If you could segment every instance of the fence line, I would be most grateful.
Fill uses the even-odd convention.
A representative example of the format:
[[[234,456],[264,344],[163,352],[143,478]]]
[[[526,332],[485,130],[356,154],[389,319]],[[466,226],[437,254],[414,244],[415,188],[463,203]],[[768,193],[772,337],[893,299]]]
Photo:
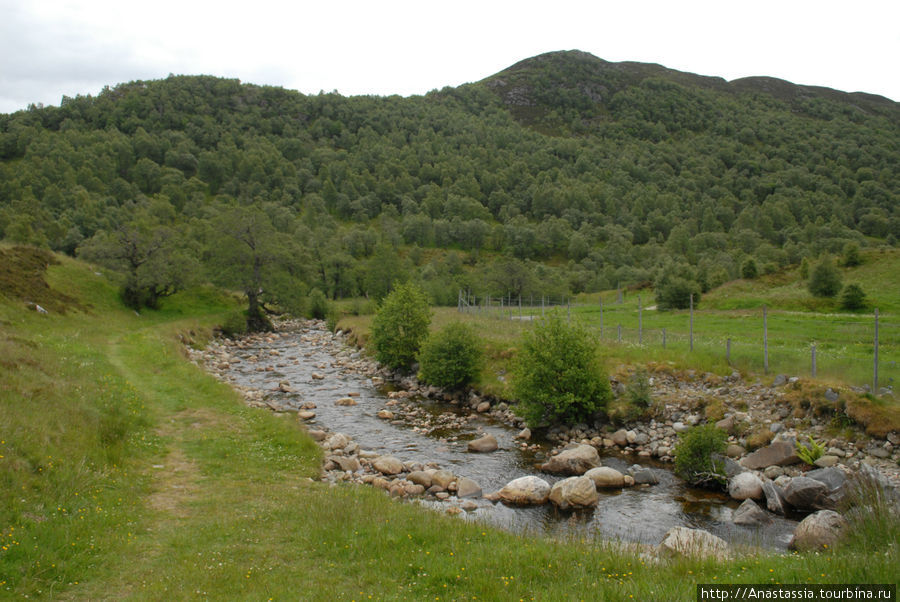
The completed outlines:
[[[687,333],[674,331],[670,327],[648,328],[643,317],[644,309],[640,295],[637,296],[637,329],[625,327],[619,322],[610,334],[609,304],[604,305],[602,298],[595,304],[573,304],[568,297],[554,297],[541,296],[539,300],[531,296],[526,299],[508,294],[504,297],[494,298],[489,295],[480,297],[460,291],[457,311],[493,318],[526,322],[544,318],[549,310],[566,308],[566,319],[571,321],[573,307],[577,309],[592,308],[599,311],[599,328],[594,324],[590,324],[599,340],[650,348],[658,346],[666,350],[676,350],[680,347],[694,353],[696,343],[700,351],[721,357],[730,365],[740,364],[761,367],[764,374],[769,374],[770,370],[797,371],[818,378],[824,367],[825,374],[847,372],[851,358],[858,369],[861,365],[855,357],[847,358],[846,348],[834,348],[833,344],[820,345],[810,336],[793,334],[778,328],[770,332],[768,307],[762,306],[759,338],[754,340],[751,335],[720,335],[702,336],[695,340],[695,315],[692,295],[689,311]],[[848,336],[859,328],[871,329],[874,325],[874,334],[869,343],[855,338],[850,344],[871,346],[872,380],[864,387],[878,394],[886,391],[879,388],[879,351],[883,342],[879,340],[879,329],[891,329],[889,348],[892,357],[900,334],[896,330],[900,324],[881,322],[877,308],[872,316],[849,316],[845,322],[838,321],[835,335],[839,337],[845,328]],[[894,375],[897,363],[895,359],[885,364]],[[776,322],[790,321],[789,314],[779,314]],[[894,378],[889,377],[886,389],[892,391]],[[613,307],[622,304],[620,292]]]

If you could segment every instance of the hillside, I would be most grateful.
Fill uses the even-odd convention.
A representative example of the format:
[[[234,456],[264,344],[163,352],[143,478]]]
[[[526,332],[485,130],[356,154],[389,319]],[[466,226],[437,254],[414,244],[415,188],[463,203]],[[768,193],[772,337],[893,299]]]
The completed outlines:
[[[849,243],[864,249],[895,245],[900,231],[900,108],[887,99],[755,78],[729,82],[639,63],[612,63],[575,51],[548,54],[523,61],[484,81],[410,98],[317,96],[204,76],[173,76],[164,80],[119,84],[94,97],[66,98],[60,107],[37,107],[0,117],[0,236],[93,260],[125,272],[125,294],[133,306],[151,305],[196,279],[209,279],[241,291],[264,291],[258,303],[302,306],[314,288],[333,298],[361,295],[380,299],[394,280],[411,278],[421,283],[438,303],[455,304],[459,288],[481,295],[568,295],[681,277],[703,292],[738,277],[750,258],[762,273],[774,273],[825,254],[841,254]],[[241,242],[239,224],[251,222],[256,243]],[[251,283],[253,261],[270,266]]]

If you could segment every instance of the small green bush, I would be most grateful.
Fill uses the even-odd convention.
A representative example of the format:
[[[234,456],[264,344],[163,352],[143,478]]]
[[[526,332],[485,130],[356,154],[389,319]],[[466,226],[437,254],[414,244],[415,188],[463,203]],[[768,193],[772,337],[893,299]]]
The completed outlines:
[[[598,361],[594,340],[585,330],[565,322],[558,312],[551,312],[546,320],[538,323],[524,337],[513,367],[513,377],[512,387],[514,395],[519,401],[517,410],[531,426],[558,423],[572,424],[590,420],[597,411],[604,409],[612,395],[608,380]]]
[[[439,331],[431,334],[424,342],[418,356],[420,367],[419,377],[423,382],[450,389],[459,389],[476,380],[481,369],[482,351],[479,341],[473,329],[466,324],[455,322],[449,324]]]
[[[307,315],[311,318],[321,320],[327,317],[329,310],[329,305],[325,295],[319,288],[313,288],[308,295],[307,308]]]
[[[686,309],[690,307],[691,299],[691,295],[693,295],[694,308],[699,304],[701,293],[701,288],[699,284],[694,281],[685,279],[680,277],[670,277],[665,279],[657,285],[655,298],[657,303],[658,309],[662,310],[677,309]]]
[[[866,301],[865,294],[861,287],[857,284],[849,284],[844,287],[841,297],[840,304],[842,309],[853,311],[864,309],[866,305]]]
[[[650,385],[646,370],[642,369],[638,369],[630,380],[626,390],[630,403],[635,407],[641,409],[648,409],[652,404],[652,398]]]
[[[242,311],[233,311],[227,315],[218,329],[225,337],[232,338],[244,334],[248,331],[246,312]]]
[[[754,279],[758,277],[759,271],[756,263],[753,258],[749,258],[745,260],[741,267],[741,277],[744,279]]]
[[[841,276],[840,272],[834,263],[831,257],[825,256],[811,269],[810,278],[808,284],[808,289],[813,296],[826,298],[836,296],[841,289]]]
[[[727,433],[713,424],[707,424],[700,426],[694,427],[679,435],[679,440],[675,448],[675,471],[677,475],[692,485],[712,487],[723,487],[728,482],[724,470],[724,463],[713,459],[713,454],[721,454],[726,449]]]
[[[860,253],[860,249],[858,244],[854,242],[848,242],[843,249],[843,265],[846,267],[852,267],[862,265],[862,259]]]
[[[372,323],[372,340],[377,360],[393,369],[409,369],[416,360],[416,356],[422,343],[427,336],[431,318],[429,303],[426,295],[421,289],[409,282],[399,285],[386,296],[374,317]]]

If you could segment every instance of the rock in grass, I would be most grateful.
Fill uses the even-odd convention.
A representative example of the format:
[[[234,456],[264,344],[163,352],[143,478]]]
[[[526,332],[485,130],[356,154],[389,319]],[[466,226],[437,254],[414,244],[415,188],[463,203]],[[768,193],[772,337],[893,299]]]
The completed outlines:
[[[545,503],[549,496],[551,489],[550,485],[544,480],[535,476],[525,476],[511,481],[500,490],[499,495],[500,499],[507,503],[515,505],[540,505]]]

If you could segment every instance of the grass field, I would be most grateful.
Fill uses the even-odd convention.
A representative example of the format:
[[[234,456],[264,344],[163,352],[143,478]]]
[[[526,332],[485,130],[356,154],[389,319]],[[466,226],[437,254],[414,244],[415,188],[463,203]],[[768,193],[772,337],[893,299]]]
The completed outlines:
[[[64,291],[84,309],[38,314],[18,298],[0,298],[0,569],[0,597],[66,599],[208,599],[271,600],[458,599],[515,600],[523,599],[694,600],[696,583],[826,583],[893,582],[899,562],[896,520],[884,525],[865,517],[854,528],[855,538],[840,549],[789,555],[747,554],[723,561],[651,561],[632,550],[597,541],[562,541],[518,536],[391,500],[372,488],[328,485],[317,481],[321,453],[293,418],[246,407],[235,393],[185,360],[183,340],[201,346],[215,324],[235,308],[230,299],[208,289],[169,298],[161,310],[137,315],[119,305],[112,283],[83,265],[63,258],[46,272],[53,296]]]

